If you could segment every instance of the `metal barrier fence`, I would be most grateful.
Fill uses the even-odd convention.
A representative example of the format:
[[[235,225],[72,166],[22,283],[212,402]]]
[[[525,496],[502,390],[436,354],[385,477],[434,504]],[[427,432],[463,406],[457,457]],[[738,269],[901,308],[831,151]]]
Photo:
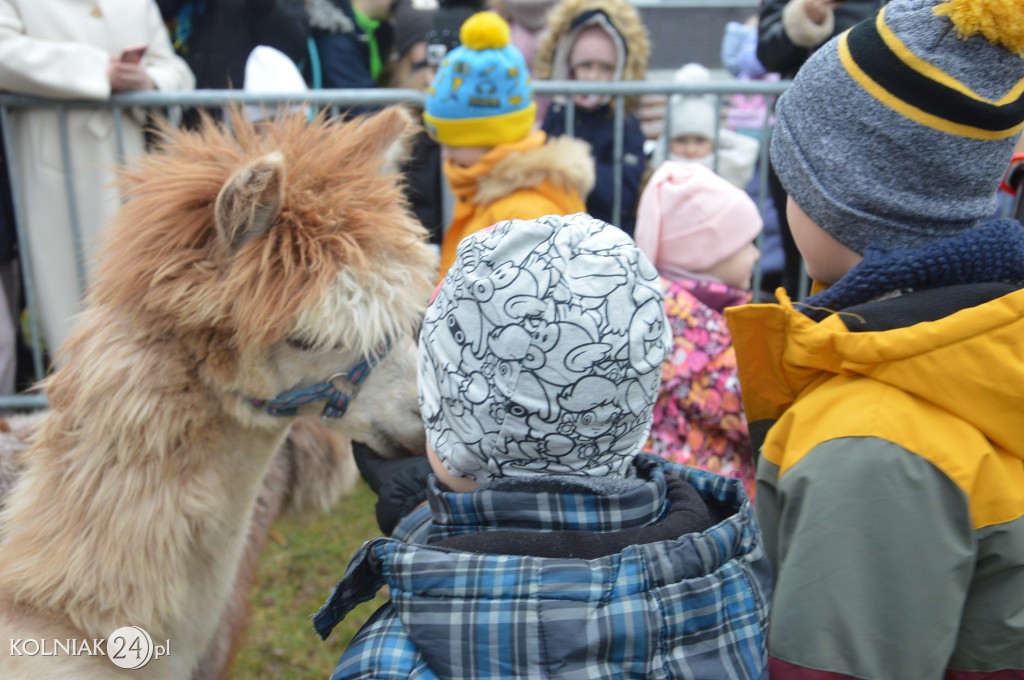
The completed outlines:
[[[59,123],[60,151],[65,173],[65,201],[68,208],[70,230],[79,256],[77,276],[83,291],[86,280],[81,231],[75,197],[75,175],[67,170],[72,167],[72,149],[68,138],[67,113],[79,109],[111,109],[113,114],[115,131],[114,140],[116,157],[123,160],[125,145],[123,118],[135,106],[162,112],[174,123],[179,122],[182,107],[221,107],[228,104],[261,104],[268,106],[298,104],[330,108],[335,115],[352,106],[422,105],[424,94],[414,90],[320,90],[301,94],[252,94],[235,91],[207,90],[174,93],[144,92],[118,94],[103,102],[68,100],[51,100],[0,93],[0,117],[4,146],[10,155],[15,147],[12,140],[11,111],[32,108],[54,110]],[[615,116],[614,155],[619,162],[615,173],[614,216],[621,216],[621,162],[623,155],[623,125],[626,97],[647,95],[704,94],[716,95],[720,112],[727,97],[735,94],[762,95],[774,98],[786,89],[788,82],[747,82],[724,80],[698,84],[652,81],[602,84],[564,81],[539,81],[534,83],[535,93],[541,96],[568,95],[566,113],[570,122],[574,114],[571,94],[604,94],[612,97]],[[28,253],[22,186],[13,159],[9,159],[10,178],[20,256],[22,282],[27,310],[29,340],[31,344],[35,379],[45,376],[44,349],[40,329],[38,296],[35,275]],[[15,395],[0,395],[0,410],[16,410],[45,407],[45,394],[35,392]],[[758,204],[763,213],[767,192],[765,174],[761,173]],[[767,161],[767,145],[762,143],[760,164],[765,168]],[[760,270],[755,269],[755,291],[759,285]],[[768,139],[767,119],[762,139]]]

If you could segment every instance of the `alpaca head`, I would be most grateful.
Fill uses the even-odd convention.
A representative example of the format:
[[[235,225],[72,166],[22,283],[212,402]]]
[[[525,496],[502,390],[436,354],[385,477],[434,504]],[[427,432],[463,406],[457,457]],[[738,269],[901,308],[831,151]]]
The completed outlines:
[[[89,291],[89,307],[127,310],[124,332],[136,346],[178,348],[198,386],[212,393],[228,413],[252,427],[273,427],[281,420],[268,409],[305,388],[328,384],[353,397],[342,417],[330,419],[345,434],[387,453],[422,445],[423,437],[416,397],[414,337],[432,288],[437,262],[426,244],[426,232],[408,212],[397,170],[415,130],[413,118],[401,108],[394,108],[347,123],[334,124],[321,117],[309,124],[302,116],[284,115],[257,131],[236,109],[227,127],[207,119],[197,133],[164,128],[158,150],[123,172],[127,202],[106,231],[95,283]],[[373,371],[355,388],[344,375],[365,360]],[[293,409],[299,415],[324,412],[325,400],[316,400]],[[73,356],[85,337],[79,331],[66,346]]]

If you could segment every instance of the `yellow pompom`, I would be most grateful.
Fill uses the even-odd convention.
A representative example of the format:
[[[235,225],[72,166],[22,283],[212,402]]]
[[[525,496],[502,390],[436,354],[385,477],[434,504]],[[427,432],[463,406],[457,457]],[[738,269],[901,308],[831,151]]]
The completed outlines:
[[[1024,3],[1019,0],[948,0],[934,8],[936,15],[945,15],[949,17],[962,37],[981,35],[994,44],[999,44],[1017,54],[1024,54]]]
[[[460,31],[460,38],[461,44],[472,50],[477,51],[488,49],[501,49],[509,44],[510,36],[510,29],[507,23],[495,12],[485,11],[472,15],[462,25]]]

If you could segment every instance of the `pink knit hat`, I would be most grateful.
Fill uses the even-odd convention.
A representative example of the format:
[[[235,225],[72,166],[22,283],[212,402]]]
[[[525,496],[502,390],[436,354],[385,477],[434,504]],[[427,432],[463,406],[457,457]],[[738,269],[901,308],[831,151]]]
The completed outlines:
[[[756,204],[745,192],[702,165],[669,160],[663,163],[651,177],[640,198],[634,237],[636,244],[648,257],[664,277],[677,278],[704,271],[738,251],[760,233],[763,223]]]

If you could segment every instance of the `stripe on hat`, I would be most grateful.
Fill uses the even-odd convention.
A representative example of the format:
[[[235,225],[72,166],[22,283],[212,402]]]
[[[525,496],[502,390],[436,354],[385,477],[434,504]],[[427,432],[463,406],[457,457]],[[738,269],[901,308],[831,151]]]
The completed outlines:
[[[1024,127],[1024,80],[1019,81],[1007,94],[997,101],[984,98],[956,79],[912,53],[884,22],[884,7],[876,13],[875,20],[863,21],[842,35],[838,42],[839,57],[848,73],[871,95],[886,106],[927,127],[964,137],[989,140],[1002,139],[1018,134]]]

